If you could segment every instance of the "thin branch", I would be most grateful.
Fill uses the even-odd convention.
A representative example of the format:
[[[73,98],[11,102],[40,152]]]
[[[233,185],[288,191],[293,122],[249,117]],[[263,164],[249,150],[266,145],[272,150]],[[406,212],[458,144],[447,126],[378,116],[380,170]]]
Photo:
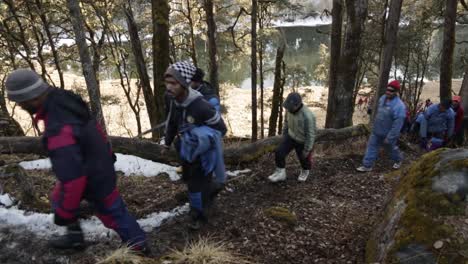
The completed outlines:
[[[247,10],[242,7],[241,7],[237,16],[232,26],[228,27],[228,29],[227,30],[231,32],[231,34],[234,46],[240,51],[243,52],[242,48],[239,47],[236,42],[234,29],[236,26],[241,15],[244,13],[248,15],[250,15]]]
[[[460,2],[465,9],[466,10],[468,11],[468,6],[466,2],[464,1],[466,0],[460,0]]]

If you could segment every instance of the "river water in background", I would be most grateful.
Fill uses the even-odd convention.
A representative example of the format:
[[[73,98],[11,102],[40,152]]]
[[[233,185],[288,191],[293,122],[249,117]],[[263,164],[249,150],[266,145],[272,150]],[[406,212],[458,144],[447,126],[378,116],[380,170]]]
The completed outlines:
[[[330,39],[329,35],[331,28],[331,24],[321,25],[292,25],[278,27],[276,28],[287,44],[284,60],[288,69],[299,74],[297,78],[301,80],[301,86],[316,85],[320,85],[314,78],[313,73],[316,66],[320,63],[319,48],[321,44],[329,45]],[[225,42],[218,45],[218,50],[220,58],[219,63],[219,74],[220,82],[226,82],[245,89],[250,89],[251,86],[250,47],[242,53],[238,52],[233,56],[231,55],[233,48],[232,43]],[[264,56],[265,86],[268,88],[273,86],[273,76],[277,44],[278,39],[266,40]],[[432,66],[431,76],[426,76],[431,79],[438,79],[438,74],[440,62],[440,52],[442,48],[443,32],[443,28],[434,33],[432,40],[431,56]],[[463,68],[462,57],[468,55],[468,44],[457,44],[455,49],[454,60],[454,78],[461,78],[463,74]],[[197,48],[199,60],[202,68],[207,69],[204,56],[207,56],[206,46],[204,42],[199,42]],[[457,41],[468,40],[468,25],[457,25],[456,36]]]

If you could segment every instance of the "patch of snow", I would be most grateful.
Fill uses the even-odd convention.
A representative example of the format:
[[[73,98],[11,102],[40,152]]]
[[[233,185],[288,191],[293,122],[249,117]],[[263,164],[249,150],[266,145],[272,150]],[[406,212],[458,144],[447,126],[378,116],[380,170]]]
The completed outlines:
[[[60,235],[65,232],[65,228],[58,226],[53,223],[53,214],[35,213],[28,212],[15,208],[6,208],[0,207],[0,227],[10,227],[23,228],[35,234],[40,237],[48,238],[56,235]],[[148,232],[161,225],[163,221],[180,215],[188,212],[189,208],[188,204],[178,207],[169,212],[152,213],[144,218],[137,220],[141,227]],[[103,239],[117,236],[117,234],[112,230],[105,227],[96,216],[91,218],[80,221],[85,237],[89,240]]]
[[[172,181],[176,181],[180,179],[180,177],[176,171],[176,167],[171,166],[164,164],[144,159],[131,155],[127,155],[116,153],[117,161],[115,164],[115,170],[123,172],[126,176],[135,175],[142,175],[147,177],[151,177],[159,175],[161,173],[167,173]]]
[[[132,155],[128,155],[117,153],[117,160],[115,166],[116,171],[122,171],[126,176],[135,175],[140,175],[148,177],[156,176],[162,173],[167,173],[172,181],[176,181],[180,179],[180,177],[176,171],[176,167],[171,166],[164,164],[140,158]],[[41,160],[27,161],[21,162],[18,164],[26,170],[43,169],[51,169],[51,163],[49,159],[39,159]]]
[[[51,164],[50,159],[46,158],[47,159],[42,159],[30,161],[24,161],[19,163],[19,165],[23,168],[27,170],[38,170],[51,169],[52,165]]]
[[[13,205],[14,201],[14,200],[10,195],[5,193],[5,194],[0,195],[0,205],[2,205],[6,207],[8,207],[12,205]]]

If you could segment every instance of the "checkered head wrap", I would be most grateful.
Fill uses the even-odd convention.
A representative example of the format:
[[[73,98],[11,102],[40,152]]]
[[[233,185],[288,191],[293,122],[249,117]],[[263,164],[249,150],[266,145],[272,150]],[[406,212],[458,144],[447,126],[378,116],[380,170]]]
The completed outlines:
[[[196,71],[196,67],[190,62],[188,61],[185,61],[181,62],[177,62],[169,66],[167,70],[166,71],[164,76],[170,76],[176,79],[183,87],[188,88],[190,85],[191,80]]]

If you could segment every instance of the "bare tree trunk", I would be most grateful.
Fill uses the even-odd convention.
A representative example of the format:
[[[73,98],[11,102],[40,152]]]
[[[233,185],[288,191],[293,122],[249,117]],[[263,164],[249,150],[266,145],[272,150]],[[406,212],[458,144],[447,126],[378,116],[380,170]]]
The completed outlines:
[[[165,104],[164,97],[165,91],[164,74],[170,63],[169,50],[170,50],[169,43],[169,8],[168,0],[152,0],[152,9],[153,31],[153,60],[154,98],[156,109],[156,116],[157,124],[165,120]]]
[[[275,136],[276,134],[276,130],[278,118],[279,111],[281,107],[280,102],[281,101],[280,94],[281,87],[282,81],[282,71],[281,67],[285,49],[286,45],[283,42],[280,47],[278,47],[276,54],[275,66],[274,83],[273,88],[272,105],[271,112],[269,120],[269,124],[268,137]]]
[[[190,33],[190,43],[191,57],[194,65],[198,67],[197,55],[196,51],[195,42],[194,25],[192,15],[192,9],[191,2],[190,0],[186,0],[187,8],[187,19],[189,23]]]
[[[352,115],[354,106],[353,97],[353,93],[357,76],[358,67],[357,63],[361,47],[361,36],[364,29],[364,25],[367,15],[367,0],[346,0],[347,23],[347,27],[345,35],[344,44],[338,65],[338,73],[335,90],[332,99],[335,111],[332,113],[327,111],[327,116],[329,112],[332,116],[330,121],[327,125],[333,128],[342,128],[352,125]]]
[[[219,88],[218,65],[217,60],[217,56],[216,35],[217,31],[214,16],[214,7],[213,0],[204,0],[204,7],[206,14],[207,32],[208,42],[209,64],[209,74],[210,82],[216,91],[219,98],[220,93]]]
[[[151,126],[151,127],[155,127],[158,123],[156,108],[155,102],[150,80],[148,73],[143,51],[140,39],[138,32],[138,27],[135,21],[132,9],[130,0],[128,0],[125,10],[126,19],[132,47],[133,54],[135,58],[135,62],[142,90]],[[157,137],[157,131],[152,133],[153,138]]]
[[[75,35],[75,39],[79,50],[80,59],[82,64],[82,68],[83,74],[85,78],[86,83],[90,101],[91,111],[102,127],[104,131],[108,131],[106,129],[104,117],[102,110],[100,97],[100,92],[98,82],[86,41],[83,25],[84,23],[79,4],[79,0],[67,0],[67,6],[69,10],[72,24]]]
[[[460,95],[462,98],[462,102],[464,109],[468,109],[468,70],[468,66],[465,66],[465,70],[461,87],[460,91]],[[468,110],[466,111],[468,115]]]
[[[263,62],[263,41],[261,40],[259,44],[260,44],[259,55],[259,62],[260,92],[260,138],[263,139],[264,137],[264,81]]]
[[[332,122],[334,114],[336,110],[337,106],[334,101],[338,74],[338,67],[341,51],[342,32],[343,18],[343,0],[333,0],[332,19],[331,37],[330,58],[329,82],[328,85],[328,104],[327,109],[326,122],[325,127],[332,127]]]
[[[390,4],[388,19],[385,24],[385,34],[383,46],[384,46],[383,53],[381,56],[379,80],[377,88],[376,95],[374,102],[372,113],[372,120],[376,115],[378,108],[378,98],[384,94],[387,86],[390,72],[392,64],[392,60],[396,45],[397,42],[398,28],[400,18],[402,3],[403,0],[392,0]]]
[[[441,100],[451,98],[452,79],[453,65],[453,57],[455,42],[455,26],[457,6],[458,0],[446,0],[445,18],[444,27],[444,31],[443,46],[441,55],[440,74],[440,96]]]
[[[100,32],[100,36],[97,43],[95,37],[98,37],[98,33],[91,25],[90,26],[84,18],[83,21],[83,25],[87,30],[89,34],[89,40],[91,44],[92,58],[92,63],[94,71],[96,76],[98,90],[100,86],[100,70],[102,50],[104,46],[105,42],[105,37],[110,28],[108,23],[105,18],[106,16],[106,7],[101,7],[97,6],[95,2],[88,2],[94,10],[101,23],[102,27],[102,31]]]
[[[252,109],[252,142],[256,141],[258,137],[257,126],[258,126],[257,119],[257,60],[257,0],[252,0],[251,23],[251,87]]]
[[[278,134],[280,134],[282,133],[283,125],[283,109],[282,105],[283,105],[284,86],[286,82],[286,65],[284,61],[281,62],[282,72],[282,76],[280,88],[280,92],[279,99],[280,99],[279,104],[279,109],[278,128]]]
[[[60,88],[64,89],[65,85],[62,68],[61,68],[59,56],[57,51],[55,45],[50,29],[50,24],[47,18],[46,13],[46,12],[43,7],[42,2],[41,0],[36,0],[35,2],[38,9],[39,15],[40,18],[50,46],[51,48],[52,54],[54,58],[54,62],[59,76],[60,84]]]

